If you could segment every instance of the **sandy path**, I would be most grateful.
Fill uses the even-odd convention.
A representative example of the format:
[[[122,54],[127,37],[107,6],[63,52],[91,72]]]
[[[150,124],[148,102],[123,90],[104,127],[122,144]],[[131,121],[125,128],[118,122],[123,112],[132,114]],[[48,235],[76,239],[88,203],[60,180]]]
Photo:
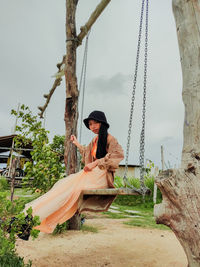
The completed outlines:
[[[40,233],[39,238],[34,241],[30,240],[29,241],[17,240],[17,251],[22,256],[33,261],[33,267],[43,267],[47,266],[58,267],[102,267],[106,266],[111,267],[187,267],[187,260],[182,248],[174,235],[171,231],[151,229],[146,229],[126,226],[122,222],[124,220],[119,220],[103,218],[96,218],[94,219],[87,219],[86,224],[98,227],[99,231],[98,233],[85,232],[79,231],[69,231],[62,235],[56,236]]]

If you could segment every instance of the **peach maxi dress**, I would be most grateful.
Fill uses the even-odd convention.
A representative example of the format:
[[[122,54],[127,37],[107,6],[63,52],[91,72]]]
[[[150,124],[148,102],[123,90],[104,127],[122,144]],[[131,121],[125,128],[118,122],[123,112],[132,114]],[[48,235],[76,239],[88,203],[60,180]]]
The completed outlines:
[[[83,190],[88,189],[95,189],[108,188],[107,171],[106,169],[100,169],[97,165],[92,171],[86,172],[83,170],[77,173],[69,175],[69,176],[60,180],[46,193],[35,200],[25,205],[24,213],[30,207],[32,207],[34,217],[36,215],[40,217],[41,224],[34,228],[43,232],[48,233],[52,233],[55,228],[57,224],[61,224],[72,217],[76,212],[78,208],[78,204],[80,195]],[[93,157],[96,155],[97,143],[98,142],[94,142],[93,147],[91,153]]]

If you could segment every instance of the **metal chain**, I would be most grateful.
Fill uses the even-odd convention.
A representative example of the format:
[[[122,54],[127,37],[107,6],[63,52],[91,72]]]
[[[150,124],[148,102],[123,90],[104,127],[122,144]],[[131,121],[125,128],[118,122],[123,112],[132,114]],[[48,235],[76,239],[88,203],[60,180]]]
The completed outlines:
[[[81,92],[82,89],[82,100],[81,105],[80,120],[79,133],[79,137],[78,139],[81,144],[82,132],[82,123],[83,119],[84,101],[85,96],[86,78],[87,63],[88,47],[88,40],[90,32],[91,31],[89,31],[86,38],[84,53],[82,67],[80,80],[79,85],[79,96]],[[82,169],[81,168],[80,157],[80,153],[78,152],[77,162],[78,170]],[[83,87],[82,85],[83,83]],[[78,115],[78,112],[77,113]]]
[[[134,76],[133,85],[132,95],[131,104],[130,114],[129,121],[128,132],[127,143],[125,161],[125,170],[124,177],[123,177],[125,185],[129,184],[128,183],[127,175],[128,169],[128,162],[130,146],[131,133],[133,116],[134,107],[135,99],[135,95],[137,79],[138,67],[139,63],[140,49],[141,44],[142,26],[143,22],[144,4],[145,0],[142,0],[141,14],[140,19],[139,32],[138,37],[137,50],[136,59]]]
[[[144,63],[144,76],[143,95],[143,100],[142,119],[142,128],[140,138],[140,153],[139,157],[140,167],[140,182],[143,195],[144,196],[146,189],[146,187],[144,183],[144,172],[145,174],[144,161],[145,143],[145,121],[146,103],[146,94],[147,76],[147,65],[148,47],[148,0],[146,0],[146,14],[145,33],[145,44]]]
[[[148,6],[148,0],[146,0],[146,11],[145,32],[145,43],[144,60],[144,64],[143,97],[142,118],[142,128],[140,136],[140,151],[139,155],[140,169],[140,185],[141,185],[139,190],[137,189],[143,195],[143,199],[144,201],[145,193],[150,190],[148,190],[144,183],[144,174],[145,170],[144,165],[145,140],[145,123],[146,101],[146,95],[147,73],[147,67],[148,45],[148,15],[149,11]],[[135,70],[133,86],[132,97],[130,116],[129,123],[128,135],[127,142],[127,146],[125,162],[125,168],[124,181],[126,186],[130,186],[136,190],[136,188],[135,188],[129,184],[127,177],[128,165],[128,160],[130,145],[131,132],[133,115],[135,96],[137,77],[140,50],[141,40],[142,28],[144,9],[144,4],[145,0],[143,0],[142,3],[140,22],[138,41],[137,52]]]
[[[88,47],[88,40],[90,32],[89,32],[86,38],[85,48],[84,53],[82,69],[81,73],[81,77],[79,87],[79,93],[81,92],[81,88],[83,90],[82,95],[81,111],[80,116],[80,120],[79,137],[79,141],[81,144],[82,132],[82,125],[83,115],[84,103],[85,93],[86,77],[87,63]],[[83,87],[82,84],[82,80],[83,82]]]

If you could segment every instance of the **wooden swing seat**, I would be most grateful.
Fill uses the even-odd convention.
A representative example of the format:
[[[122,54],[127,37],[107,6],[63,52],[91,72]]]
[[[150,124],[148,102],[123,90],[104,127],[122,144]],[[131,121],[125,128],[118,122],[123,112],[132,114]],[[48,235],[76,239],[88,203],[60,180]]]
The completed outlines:
[[[108,210],[108,209],[114,200],[117,196],[118,195],[141,195],[141,194],[133,189],[127,188],[107,188],[105,189],[104,189],[83,190],[79,197],[79,201],[78,208],[77,212],[74,215],[69,221],[69,229],[74,230],[80,230],[81,224],[81,214],[83,211],[87,211],[100,212]],[[85,205],[83,204],[86,203]]]
[[[118,195],[141,195],[141,193],[129,188],[109,188],[105,189],[99,189],[87,190],[83,190],[80,196],[79,197],[79,202],[82,205],[78,205],[78,210],[74,216],[69,220],[69,229],[74,230],[80,230],[81,224],[81,215],[82,211],[87,211],[100,212],[108,210],[108,209],[114,200]],[[88,205],[84,206],[84,201]],[[93,209],[91,209],[92,207],[93,205]]]
[[[140,195],[140,193],[132,189],[128,188],[108,188],[104,189],[83,190],[80,196],[79,197],[79,211],[84,210],[95,211],[93,212],[103,211],[107,210],[114,200],[118,195]]]
[[[100,195],[104,196],[108,195],[109,196],[126,195],[141,195],[140,193],[133,190],[134,189],[126,188],[108,188],[106,189],[98,189],[88,190],[84,190],[83,193],[84,196],[89,195]]]

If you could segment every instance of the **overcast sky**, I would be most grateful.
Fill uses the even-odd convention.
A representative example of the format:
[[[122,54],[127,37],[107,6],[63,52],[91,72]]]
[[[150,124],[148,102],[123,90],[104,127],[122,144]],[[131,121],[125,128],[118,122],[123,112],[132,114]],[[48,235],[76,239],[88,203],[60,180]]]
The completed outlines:
[[[14,124],[14,119],[10,114],[11,109],[17,109],[18,103],[27,104],[36,115],[38,106],[44,104],[43,94],[48,92],[54,81],[52,75],[57,72],[56,64],[61,61],[66,49],[65,44],[66,37],[65,32],[65,0],[1,0],[0,17],[1,32],[0,67],[0,87],[1,93],[0,116],[0,135],[8,135],[12,133]],[[126,145],[135,60],[141,1],[125,0],[112,0],[94,25],[89,38],[88,63],[84,111],[83,118],[87,117],[92,110],[100,110],[104,111],[111,126],[110,133],[115,136],[125,149]],[[165,164],[177,167],[180,162],[182,144],[183,118],[184,110],[182,100],[182,78],[175,24],[174,18],[172,13],[171,0],[166,1],[154,0],[149,2],[149,46],[146,125],[146,137],[145,158],[150,159],[160,166],[160,146],[164,145]],[[61,86],[55,92],[46,113],[46,126],[52,136],[65,133],[64,117],[65,95],[65,85],[63,81]],[[139,133],[141,124],[141,110],[142,68],[139,68],[138,82],[131,142],[130,158],[129,164],[138,164]],[[77,34],[80,26],[84,25],[90,15],[100,0],[79,0],[77,11]],[[77,75],[79,80],[84,47],[84,43],[78,48]],[[83,126],[82,143],[87,144],[92,137],[91,133]]]

